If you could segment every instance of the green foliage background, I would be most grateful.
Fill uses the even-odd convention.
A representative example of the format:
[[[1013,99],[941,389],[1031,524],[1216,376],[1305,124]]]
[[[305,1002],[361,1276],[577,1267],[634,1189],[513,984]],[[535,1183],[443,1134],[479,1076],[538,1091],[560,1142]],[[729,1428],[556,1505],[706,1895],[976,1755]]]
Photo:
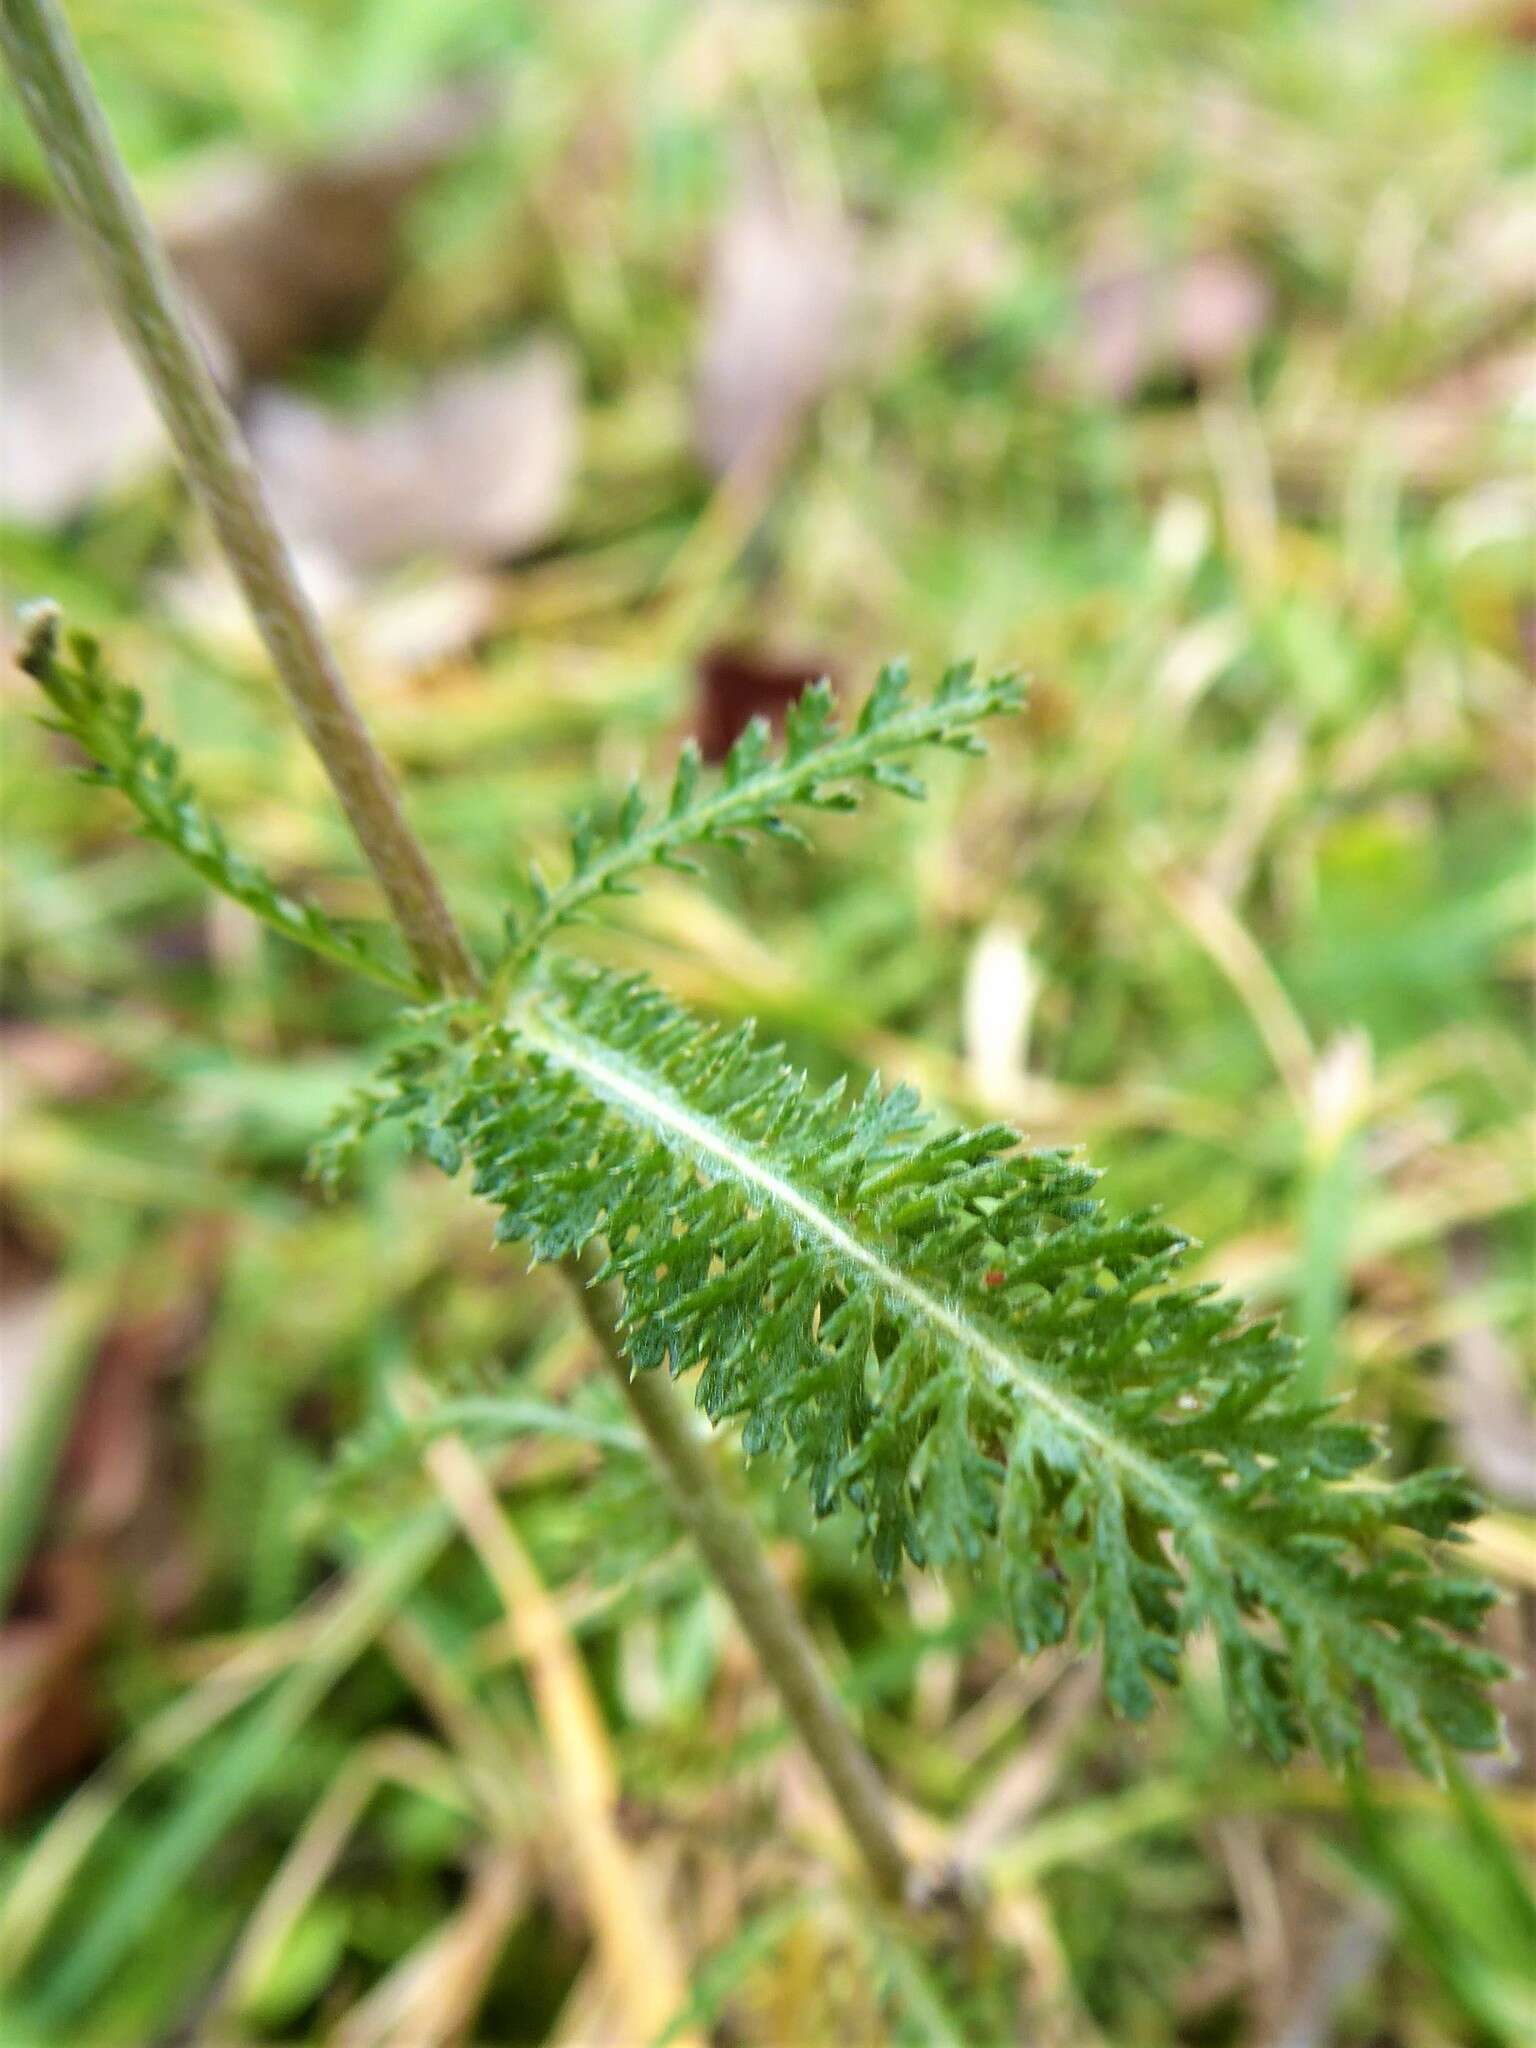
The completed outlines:
[[[970,1116],[1009,1115],[1043,1143],[1089,1145],[1118,1215],[1155,1201],[1204,1245],[1202,1271],[1294,1321],[1314,1380],[1384,1427],[1399,1476],[1467,1454],[1466,1345],[1490,1332],[1515,1372],[1536,1347],[1530,1276],[1529,424],[1498,379],[1526,317],[1489,250],[1531,189],[1530,66],[1509,11],[1281,6],[759,9],[715,41],[690,6],[341,5],[92,5],[70,11],[145,188],[168,192],[233,136],[294,157],[323,150],[469,63],[509,78],[504,117],[412,207],[399,284],[360,345],[298,366],[313,389],[363,401],[544,325],[570,338],[582,363],[583,471],[557,542],[501,579],[500,626],[482,652],[401,686],[354,649],[351,668],[414,792],[413,811],[480,934],[494,933],[531,849],[553,875],[572,812],[616,814],[633,773],[662,783],[694,713],[694,661],[712,641],[764,639],[824,656],[855,689],[897,648],[926,674],[963,652],[1032,674],[1031,711],[982,764],[941,768],[931,801],[820,828],[821,855],[712,860],[711,891],[663,873],[601,942],[726,1021],[757,1014],[820,1078],[877,1068]],[[360,1191],[324,1209],[299,1178],[334,1101],[365,1076],[384,998],[207,908],[189,878],[65,778],[21,688],[4,696],[7,1020],[17,1072],[1,1160],[8,1246],[51,1301],[45,1389],[0,1511],[3,1581],[36,1544],[87,1546],[107,1610],[82,1673],[110,1767],[100,1829],[75,1863],[52,1819],[67,1783],[17,1819],[0,1850],[0,1955],[17,2039],[138,2041],[191,2021],[316,1802],[402,1730],[434,1745],[431,1782],[383,1780],[280,1949],[216,2020],[233,2039],[316,2040],[455,1908],[494,1823],[475,1796],[476,1743],[517,1791],[534,1870],[469,2038],[546,2040],[587,1954],[580,1906],[547,1870],[538,1727],[493,1594],[422,1472],[422,1440],[452,1422],[485,1451],[522,1537],[590,1658],[626,1795],[665,1846],[699,2011],[751,2040],[1005,2039],[1010,1996],[842,1907],[783,1792],[781,1736],[546,1280],[513,1276],[463,1191],[369,1153]],[[1061,2042],[1264,2042],[1297,2017],[1348,1927],[1369,1956],[1317,2039],[1420,2045],[1529,2038],[1529,1763],[1436,1796],[1382,1766],[1366,1792],[1242,1762],[1206,1668],[1140,1732],[1071,1702],[1049,1661],[1022,1678],[1001,1617],[957,1572],[939,1594],[875,1592],[838,1517],[816,1530],[767,1486],[760,1513],[806,1547],[802,1592],[902,1796],[941,1819],[963,1819],[1030,1744],[1051,1758],[1042,1804],[999,1850],[998,1885],[1030,1920],[1032,2025]],[[703,255],[744,125],[765,131],[795,176],[839,190],[883,279],[911,280],[909,308],[832,386],[775,486],[737,522],[698,469],[688,415]],[[241,843],[345,920],[374,911],[339,823],[241,643],[187,626],[162,593],[200,543],[166,481],[102,501],[63,534],[6,534],[11,593],[48,590],[112,642]],[[1052,370],[1075,346],[1075,278],[1107,225],[1152,266],[1237,248],[1263,268],[1275,308],[1247,363],[1195,389],[1174,364],[1115,405]],[[90,1489],[48,1497],[69,1414],[106,1349],[155,1331],[140,1505],[104,1540]],[[1024,947],[1036,985],[1025,1073],[1007,1102],[967,1037],[961,997],[988,931]],[[1536,1547],[1529,1502],[1494,1500],[1477,1551],[1510,1592],[1495,1639],[1527,1662]],[[437,1391],[433,1420],[400,1413],[402,1371]],[[253,1660],[244,1694],[209,1677],[232,1648]],[[34,176],[8,106],[5,167]]]

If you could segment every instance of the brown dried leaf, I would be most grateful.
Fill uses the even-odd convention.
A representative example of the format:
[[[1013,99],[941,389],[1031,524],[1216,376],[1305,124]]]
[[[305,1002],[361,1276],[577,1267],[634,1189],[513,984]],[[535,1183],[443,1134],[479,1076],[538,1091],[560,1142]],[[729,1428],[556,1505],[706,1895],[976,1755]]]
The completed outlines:
[[[159,1246],[158,1261],[165,1287],[162,1301],[120,1313],[105,1334],[77,1409],[60,1468],[58,1498],[67,1505],[70,1528],[116,1542],[120,1557],[127,1554],[121,1541],[127,1533],[174,1521],[183,1480],[175,1431],[167,1428],[165,1387],[183,1372],[207,1329],[223,1259],[228,1228],[220,1217],[192,1219]],[[163,1587],[174,1591],[178,1575],[167,1544],[161,1544],[155,1572],[164,1564]]]
[[[493,101],[484,88],[473,86],[440,92],[328,160],[283,168],[239,152],[206,162],[162,223],[167,245],[180,273],[211,312],[250,377],[268,377],[301,351],[337,344],[355,336],[382,302],[396,275],[399,225],[405,206],[432,173],[456,156],[485,124]]]
[[[357,419],[274,390],[259,395],[248,418],[250,441],[280,522],[300,554],[311,563],[350,572],[386,568],[420,556],[444,556],[459,562],[493,562],[526,552],[551,534],[563,510],[577,458],[579,422],[575,365],[562,345],[543,339],[496,363],[448,372],[430,382],[412,403]]]
[[[705,760],[718,764],[753,717],[764,716],[780,732],[788,710],[812,683],[833,673],[829,664],[813,659],[774,659],[733,644],[708,647],[696,662],[699,692],[693,731]]]
[[[94,1098],[108,1091],[127,1072],[124,1063],[89,1033],[54,1022],[13,1019],[0,1024],[0,1061],[4,1067],[6,1081],[38,1094],[52,1102],[74,1102]]]
[[[849,224],[830,204],[793,197],[772,165],[758,157],[743,176],[717,230],[709,260],[696,393],[696,434],[702,456],[716,475],[772,450],[830,385],[842,353],[853,296],[856,256]]]
[[[202,161],[158,223],[203,344],[226,387],[244,375],[269,375],[299,352],[353,337],[381,304],[397,273],[397,227],[407,203],[432,173],[461,150],[486,120],[492,101],[483,87],[441,93],[330,160],[289,169],[240,152]],[[118,338],[98,287],[65,226],[14,189],[0,187],[0,292],[3,296],[3,405],[0,409],[0,514],[43,526],[70,519],[102,491],[134,482],[167,460],[168,446],[139,372]]]
[[[1273,296],[1268,281],[1250,260],[1231,252],[1211,251],[1180,263],[1089,272],[1080,282],[1076,337],[1064,370],[1073,384],[1090,395],[1124,403],[1151,381],[1171,376],[1201,382],[1243,360],[1272,315]]]
[[[57,1290],[52,1283],[18,1284],[7,1272],[0,1300],[0,1477],[21,1439],[27,1418],[33,1410],[39,1380],[47,1365],[57,1303]],[[14,1258],[8,1257],[4,1263],[10,1267]]]
[[[14,1613],[0,1627],[0,1825],[10,1825],[53,1788],[74,1778],[103,1742],[106,1728],[89,1686],[89,1665],[105,1618],[100,1563],[87,1545],[56,1550],[38,1561],[23,1582]]]
[[[156,1452],[156,1393],[158,1382],[176,1368],[195,1326],[190,1313],[167,1308],[120,1320],[106,1336],[78,1410],[61,1465],[60,1490],[68,1498],[70,1523],[95,1535],[112,1536],[127,1526],[149,1490]]]
[[[138,369],[119,340],[94,278],[66,228],[8,189],[0,189],[0,295],[5,307],[0,329],[0,516],[43,527],[69,519],[101,492],[135,482],[168,460],[168,443]],[[191,307],[201,339],[220,377],[228,375],[229,352],[215,325],[194,300]]]
[[[1495,1501],[1525,1511],[1536,1509],[1536,1409],[1522,1381],[1516,1359],[1498,1331],[1485,1322],[1474,1321],[1456,1329],[1449,1342],[1450,1398],[1458,1458]],[[1477,1233],[1460,1232],[1451,1241],[1452,1284],[1458,1294],[1473,1292],[1487,1283],[1487,1253]]]

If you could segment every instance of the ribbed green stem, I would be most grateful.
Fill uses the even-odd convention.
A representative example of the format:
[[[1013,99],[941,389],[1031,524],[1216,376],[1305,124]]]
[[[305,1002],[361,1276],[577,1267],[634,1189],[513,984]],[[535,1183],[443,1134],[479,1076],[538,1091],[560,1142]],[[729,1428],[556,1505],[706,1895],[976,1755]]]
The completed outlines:
[[[432,985],[457,993],[473,992],[479,977],[434,874],[404,817],[394,778],[368,733],[276,528],[246,446],[188,323],[178,290],[105,123],[67,25],[53,0],[0,0],[0,43],[69,215],[140,366],[242,590],[293,709],[340,799],[417,962]]]
[[[0,0],[0,43],[72,221],[79,232],[240,584],[298,719],[335,789],[417,962],[433,984],[454,993],[475,994],[482,983],[424,851],[405,819],[393,776],[362,721],[264,500],[247,448],[191,332],[169,269],[132,187],[56,0]],[[625,1364],[611,1303],[573,1267],[570,1274],[597,1342],[658,1458],[679,1508],[814,1760],[881,1893],[900,1897],[909,1875],[878,1776],[839,1702],[804,1625],[774,1576],[752,1524],[732,1503],[671,1384],[653,1374],[632,1377]]]

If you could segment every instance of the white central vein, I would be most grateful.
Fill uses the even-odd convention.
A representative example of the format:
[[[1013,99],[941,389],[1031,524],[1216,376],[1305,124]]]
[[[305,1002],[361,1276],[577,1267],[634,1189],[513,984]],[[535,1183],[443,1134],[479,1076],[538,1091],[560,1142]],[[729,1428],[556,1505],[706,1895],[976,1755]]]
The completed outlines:
[[[678,1096],[598,1040],[587,1037],[562,1016],[552,1025],[527,997],[508,1014],[507,1023],[524,1042],[634,1120],[653,1130],[669,1149],[685,1151],[703,1167],[749,1186],[804,1234],[810,1234],[869,1277],[889,1300],[938,1330],[996,1376],[1010,1383],[1162,1503],[1175,1523],[1200,1523],[1217,1531],[1234,1564],[1285,1588],[1292,1604],[1310,1608],[1323,1627],[1337,1626],[1342,1618],[1316,1602],[1301,1576],[1169,1473],[1104,1427],[1089,1410],[1014,1354],[950,1302],[895,1266],[775,1168],[762,1154],[735,1140],[720,1124],[694,1112]],[[1397,1642],[1372,1628],[1377,1657],[1397,1651]],[[1363,1631],[1352,1620],[1348,1625],[1363,1650]]]
[[[1159,1468],[1109,1432],[1076,1400],[1036,1373],[948,1301],[896,1267],[771,1165],[761,1154],[738,1143],[718,1123],[705,1118],[605,1046],[573,1031],[568,1025],[553,1031],[531,1007],[521,1008],[510,1021],[522,1038],[555,1064],[576,1075],[597,1095],[627,1110],[674,1148],[680,1145],[700,1163],[754,1189],[769,1204],[872,1279],[883,1294],[938,1330],[997,1376],[1016,1385],[1067,1428],[1185,1512],[1204,1512],[1204,1507]]]

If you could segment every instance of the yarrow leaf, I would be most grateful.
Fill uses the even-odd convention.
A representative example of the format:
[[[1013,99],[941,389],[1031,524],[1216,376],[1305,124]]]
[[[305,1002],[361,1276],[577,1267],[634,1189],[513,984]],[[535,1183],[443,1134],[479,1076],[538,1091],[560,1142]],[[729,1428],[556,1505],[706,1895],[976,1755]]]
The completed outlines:
[[[1432,1471],[1398,1483],[1360,1478],[1377,1453],[1371,1434],[1296,1394],[1294,1345],[1210,1287],[1179,1282],[1186,1241],[1151,1212],[1115,1220],[1093,1195],[1094,1173],[1062,1151],[1025,1151],[1010,1128],[939,1129],[907,1088],[818,1094],[748,1027],[728,1032],[699,1021],[640,980],[553,960],[503,1017],[445,1056],[435,1093],[439,1158],[468,1160],[476,1190],[502,1209],[496,1236],[556,1260],[601,1237],[625,1298],[624,1343],[636,1371],[699,1369],[697,1401],[713,1420],[740,1419],[747,1452],[784,1457],[819,1511],[853,1510],[887,1579],[902,1559],[990,1568],[1002,1579],[1020,1644],[1031,1651],[1076,1631],[1102,1647],[1107,1693],[1122,1713],[1144,1715],[1195,1629],[1214,1633],[1235,1724],[1281,1759],[1308,1737],[1335,1763],[1358,1752],[1371,1702],[1420,1766],[1434,1772],[1443,1747],[1488,1748],[1500,1733],[1484,1687],[1503,1667],[1469,1640],[1494,1595],[1482,1579],[1441,1569],[1430,1543],[1453,1536],[1475,1505],[1457,1474]]]
[[[142,697],[107,673],[94,638],[74,631],[62,646],[57,609],[49,605],[34,606],[27,623],[18,665],[35,679],[48,698],[56,715],[45,722],[74,741],[91,760],[83,778],[116,788],[134,808],[143,834],[176,852],[201,878],[292,941],[408,995],[421,994],[420,980],[401,959],[388,930],[339,921],[279,887],[259,865],[230,846],[222,830],[183,773],[175,748],[144,725]]]
[[[715,844],[741,849],[757,831],[804,843],[800,827],[783,815],[787,808],[843,810],[855,808],[861,782],[920,799],[924,785],[899,758],[929,745],[969,753],[984,751],[973,730],[977,722],[1020,705],[1023,685],[1010,673],[978,683],[972,663],[952,665],[928,700],[911,701],[909,668],[899,661],[883,667],[850,732],[838,732],[832,687],[824,680],[811,685],[786,715],[784,752],[775,758],[766,720],[753,718],[727,755],[718,784],[701,788],[701,759],[695,742],[684,746],[666,804],[648,825],[642,790],[632,785],[608,835],[585,817],[571,836],[571,873],[553,890],[535,868],[528,877],[536,909],[523,928],[511,931],[513,965],[527,963],[557,929],[575,920],[595,898],[628,892],[624,878],[638,867],[656,865],[696,873],[683,847]]]
[[[316,1177],[334,1184],[374,1125],[391,1118],[447,1173],[469,1164],[476,1190],[501,1210],[496,1236],[554,1260],[606,1242],[605,1274],[623,1287],[623,1341],[635,1371],[698,1371],[697,1401],[714,1421],[739,1420],[746,1452],[783,1458],[821,1514],[850,1509],[887,1580],[903,1559],[987,1571],[1001,1586],[1025,1651],[1077,1636],[1101,1647],[1107,1693],[1122,1713],[1144,1715],[1197,1629],[1213,1634],[1236,1727],[1281,1759],[1308,1737],[1334,1763],[1358,1754],[1373,1706],[1419,1766],[1434,1773],[1446,1748],[1492,1748],[1501,1731],[1486,1689],[1505,1667],[1471,1639],[1495,1596],[1485,1580],[1447,1569],[1433,1545],[1454,1540],[1476,1503],[1456,1472],[1369,1478],[1374,1439],[1298,1389],[1293,1343],[1214,1289],[1180,1279],[1187,1242],[1151,1212],[1113,1219],[1093,1194],[1095,1174],[1066,1152],[1026,1150],[1011,1128],[941,1129],[906,1088],[815,1093],[749,1025],[730,1033],[693,1017],[646,983],[559,959],[542,942],[641,863],[687,866],[682,848],[794,828],[784,808],[848,808],[862,783],[921,793],[901,758],[925,743],[971,750],[977,720],[1018,700],[1010,677],[977,686],[968,666],[949,671],[927,704],[910,704],[904,668],[883,669],[850,734],[835,733],[830,690],[814,687],[790,713],[780,759],[756,725],[733,748],[717,788],[700,793],[698,755],[685,751],[664,812],[650,826],[638,791],[626,799],[611,836],[579,827],[567,882],[552,889],[533,871],[537,916],[511,943],[493,998],[418,1009],[376,1080],[352,1097],[315,1153]],[[35,617],[22,655],[67,732],[136,808],[145,831],[279,931],[414,995],[417,983],[369,937],[293,900],[228,845],[130,692],[104,674],[94,643],[78,635],[62,657],[52,610]]]

